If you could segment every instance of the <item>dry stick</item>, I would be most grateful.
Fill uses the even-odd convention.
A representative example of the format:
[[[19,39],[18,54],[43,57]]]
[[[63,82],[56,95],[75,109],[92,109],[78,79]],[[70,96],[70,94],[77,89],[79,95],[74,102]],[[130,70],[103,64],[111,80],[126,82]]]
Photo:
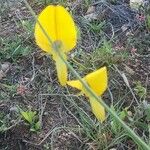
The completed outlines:
[[[131,128],[124,123],[115,112],[115,111],[110,108],[107,105],[103,100],[102,102],[102,99],[98,97],[95,93],[88,85],[80,76],[73,68],[63,57],[61,53],[60,53],[58,49],[55,49],[55,50],[58,54],[58,55],[70,70],[74,75],[76,77],[77,77],[82,84],[89,93],[89,94],[95,98],[95,100],[102,104],[102,105],[121,125],[128,133],[132,138],[135,142],[144,148],[144,150],[150,150],[150,147],[136,134],[134,132]],[[34,12],[27,1],[25,0],[23,0],[33,16],[35,18],[41,29],[47,38],[50,44],[52,44],[52,42],[48,35],[45,31],[41,24],[40,23],[37,19],[37,18]]]
[[[117,71],[123,79],[126,85],[129,89],[133,97],[138,105],[139,105],[139,103],[131,87],[127,78],[125,74],[120,72],[118,68],[114,65],[113,65]],[[131,106],[133,102],[131,102],[130,106]]]
[[[13,128],[17,125],[22,122],[21,119],[19,120],[12,125],[8,127],[3,129],[3,132],[5,132],[12,129]]]

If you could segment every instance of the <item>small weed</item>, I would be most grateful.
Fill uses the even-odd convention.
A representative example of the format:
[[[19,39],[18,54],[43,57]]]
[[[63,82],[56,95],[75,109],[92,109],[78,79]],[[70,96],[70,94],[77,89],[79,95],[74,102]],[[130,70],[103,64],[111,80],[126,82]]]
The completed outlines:
[[[38,120],[37,112],[36,111],[32,111],[30,110],[26,111],[20,110],[21,116],[30,126],[30,131],[34,132],[38,132],[36,131],[40,130],[41,126],[39,121]]]
[[[43,145],[44,149],[45,150],[49,150],[51,146],[50,143],[46,143]]]
[[[28,35],[33,33],[34,27],[33,20],[25,20],[21,21],[21,23],[23,27]]]
[[[84,0],[83,2],[85,3],[85,7],[89,7],[90,6],[92,1],[90,0]]]
[[[0,113],[0,132],[4,131],[7,127],[6,123],[6,119],[3,113]]]
[[[146,102],[148,101],[144,101],[143,103],[146,117],[147,122],[148,121],[150,121],[150,104],[148,103]]]
[[[120,63],[126,59],[128,55],[127,52],[123,51],[124,52],[120,51],[122,52],[115,52],[113,48],[112,49],[112,44],[109,42],[105,40],[104,39],[103,45],[99,48],[94,51],[91,55],[92,58],[96,64],[99,62],[103,63],[104,64],[110,65],[118,63]]]
[[[147,13],[146,20],[146,24],[148,29],[150,30],[150,15],[148,14]]]
[[[118,124],[118,123],[113,117],[111,123],[111,128],[112,132],[116,134],[121,132],[122,127],[120,126],[122,125]],[[124,118],[128,116],[127,109],[125,109],[118,114],[121,119],[122,120],[126,119]],[[113,107],[112,108],[115,112],[115,108]]]
[[[24,43],[23,45],[23,41],[20,37],[16,36],[17,37],[13,37],[15,38],[11,40],[9,39],[2,39],[1,37],[1,40],[3,51],[0,51],[0,60],[5,60],[12,59],[10,60],[15,61],[21,57],[26,56],[27,56],[31,53],[32,49],[29,45],[27,47]]]
[[[99,22],[95,21],[91,23],[89,23],[89,30],[93,31],[92,32],[101,34],[102,31],[105,24],[105,21]]]
[[[145,99],[146,97],[147,91],[146,93],[146,88],[142,86],[142,85],[140,81],[136,82],[135,81],[135,86],[134,90],[139,97]]]
[[[6,99],[11,97],[12,95],[12,97],[16,94],[17,88],[17,84],[12,84],[12,85],[1,83],[0,84],[0,85],[3,90],[1,92],[0,96],[0,100],[2,100],[2,101]]]

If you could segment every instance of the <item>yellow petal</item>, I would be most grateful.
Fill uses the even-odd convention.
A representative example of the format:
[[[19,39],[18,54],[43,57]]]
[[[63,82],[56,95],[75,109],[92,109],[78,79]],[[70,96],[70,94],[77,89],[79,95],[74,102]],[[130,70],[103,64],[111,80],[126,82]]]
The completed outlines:
[[[93,97],[89,97],[90,101],[90,103],[92,110],[93,113],[100,122],[103,122],[104,121],[106,117],[105,116],[105,110],[103,106],[94,98]]]
[[[55,29],[56,27],[54,19],[55,21],[55,6],[51,5],[47,7],[39,14],[38,18],[37,18],[40,23],[44,29],[45,31],[52,41],[53,43],[56,39],[56,33]],[[34,34],[37,45],[43,50],[49,53],[51,53],[52,49],[52,44],[51,46],[47,38],[44,34],[38,23],[36,23],[35,28],[35,32]]]
[[[84,78],[89,85],[92,90],[99,96],[103,94],[107,87],[107,79],[108,81],[107,76],[107,71],[106,67],[102,67],[104,68],[101,68],[85,76]]]
[[[62,47],[61,49],[65,52],[67,52],[72,49],[76,45],[77,37],[77,33],[75,25],[73,20],[71,16],[65,8],[61,6],[57,5],[51,5],[49,6],[48,6],[42,11],[38,17],[38,19],[44,29],[50,38],[52,42],[59,41],[61,41],[62,45]],[[52,45],[49,43],[47,38],[42,31],[38,23],[36,23],[35,28],[35,37],[37,45],[43,50],[49,53],[52,53]]]
[[[82,85],[80,81],[78,80],[70,80],[72,81],[67,81],[67,84],[72,87],[74,88],[78,88],[77,89],[82,91]]]
[[[67,82],[67,73],[68,75],[67,70],[66,64],[62,61],[60,57],[56,57],[56,55],[54,58],[56,65],[57,74],[58,78],[59,81],[62,86],[65,86]],[[64,59],[67,61],[66,55],[65,57],[64,55]]]
[[[108,83],[107,79],[108,81],[107,76],[107,71],[106,67],[102,67],[104,68],[101,68],[91,73],[90,73],[83,78],[94,92],[99,96],[103,94],[107,87],[107,81]],[[67,81],[67,84],[72,87],[76,88],[82,91],[87,96],[89,96],[88,92],[86,92],[86,90],[82,85],[82,83],[78,80],[70,80],[72,81]]]
[[[57,38],[59,39],[56,39],[62,41],[64,47],[64,51],[67,52],[74,48],[76,44],[77,40],[77,32],[75,24],[71,16],[65,8],[61,6],[57,5],[56,8],[56,20],[58,37]]]

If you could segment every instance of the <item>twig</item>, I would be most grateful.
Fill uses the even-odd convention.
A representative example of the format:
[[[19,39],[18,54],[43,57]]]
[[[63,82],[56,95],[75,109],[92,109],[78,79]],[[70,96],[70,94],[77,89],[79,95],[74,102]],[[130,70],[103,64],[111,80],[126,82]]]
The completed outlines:
[[[47,99],[44,104],[43,106],[42,101],[42,97],[40,102],[41,108],[41,113],[39,115],[39,119],[41,127],[42,127],[43,123],[42,122],[43,114],[47,103]]]
[[[129,89],[133,97],[138,105],[139,105],[139,103],[130,85],[127,78],[124,73],[121,73],[119,69],[114,65],[113,65],[117,71],[123,79],[126,85]],[[133,101],[132,101],[129,107],[132,105]]]

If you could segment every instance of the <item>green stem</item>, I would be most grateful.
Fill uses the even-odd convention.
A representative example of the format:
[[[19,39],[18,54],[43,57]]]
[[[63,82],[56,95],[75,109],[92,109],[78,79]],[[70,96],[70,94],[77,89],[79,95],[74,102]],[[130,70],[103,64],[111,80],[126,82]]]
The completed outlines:
[[[95,93],[88,85],[80,76],[73,68],[63,57],[61,53],[60,54],[59,50],[55,49],[55,50],[58,54],[59,56],[62,60],[67,66],[70,70],[75,76],[79,80],[89,93],[92,96],[99,102],[101,103],[106,110],[108,112],[117,120],[128,133],[133,140],[141,146],[145,150],[150,150],[150,147],[136,134],[135,133],[130,127],[126,125],[113,110],[107,106],[107,104],[98,97]],[[47,38],[50,44],[52,44],[52,42],[50,38],[40,23],[37,19],[37,18],[34,12],[27,1],[25,0],[23,0],[27,7],[30,11],[33,16],[39,25],[41,29]]]

